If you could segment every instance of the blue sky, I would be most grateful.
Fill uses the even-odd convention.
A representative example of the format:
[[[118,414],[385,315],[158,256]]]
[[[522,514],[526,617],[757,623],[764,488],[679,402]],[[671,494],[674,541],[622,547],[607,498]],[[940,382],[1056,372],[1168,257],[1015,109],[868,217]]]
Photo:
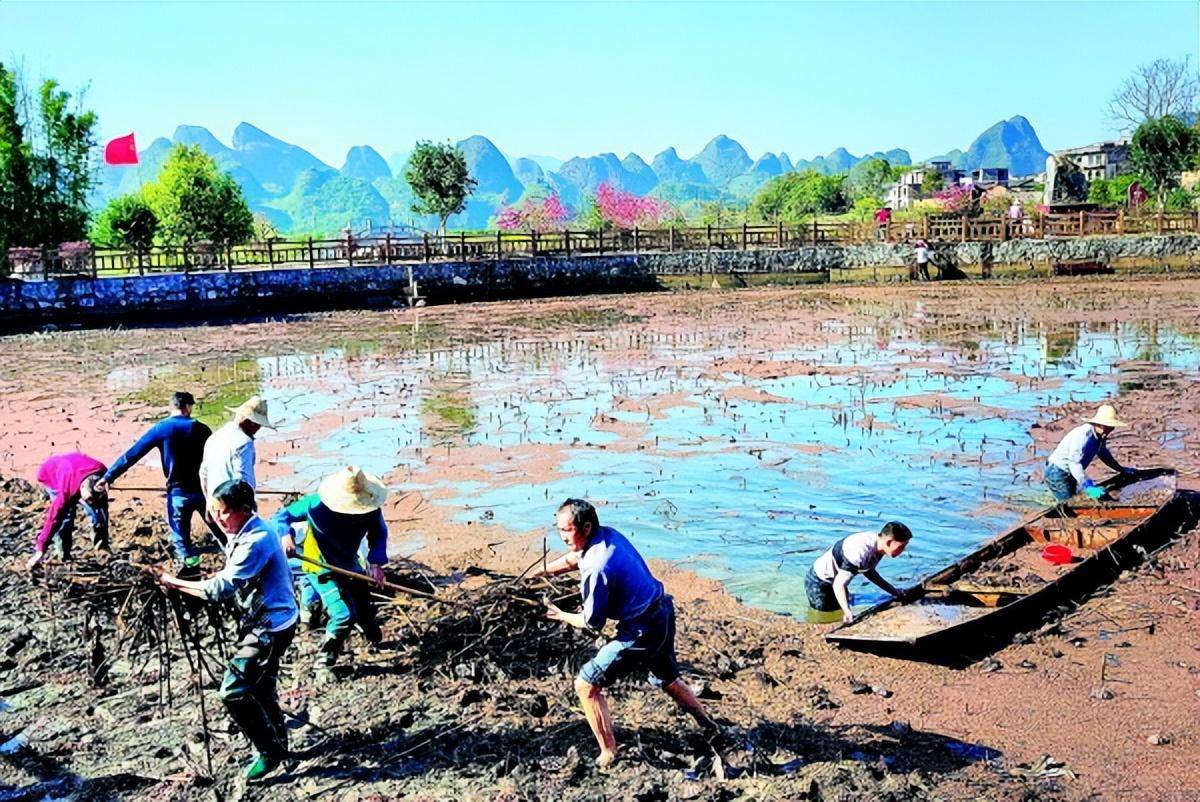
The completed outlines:
[[[509,154],[587,155],[603,151],[638,152],[648,159],[670,144],[689,157],[718,132],[737,138],[755,157],[767,149],[809,159],[843,145],[855,153],[905,146],[916,159],[963,147],[986,126],[1019,113],[1030,119],[1048,150],[1086,143],[1112,134],[1103,112],[1108,97],[1135,65],[1159,57],[1200,59],[1200,4],[1194,2],[667,3],[82,3],[0,0],[0,59],[20,65],[29,78],[56,77],[68,90],[85,86],[105,138],[136,130],[141,147],[182,123],[204,125],[226,143],[236,123],[245,119],[339,167],[349,146],[368,143],[387,156],[420,138],[455,140],[482,132]]]

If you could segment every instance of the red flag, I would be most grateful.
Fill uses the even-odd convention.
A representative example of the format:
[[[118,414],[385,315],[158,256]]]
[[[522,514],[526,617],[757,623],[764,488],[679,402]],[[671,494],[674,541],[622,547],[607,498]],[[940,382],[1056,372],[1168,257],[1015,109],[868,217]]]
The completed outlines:
[[[139,160],[135,142],[134,133],[113,139],[105,146],[105,163],[111,165],[121,165],[138,164]]]

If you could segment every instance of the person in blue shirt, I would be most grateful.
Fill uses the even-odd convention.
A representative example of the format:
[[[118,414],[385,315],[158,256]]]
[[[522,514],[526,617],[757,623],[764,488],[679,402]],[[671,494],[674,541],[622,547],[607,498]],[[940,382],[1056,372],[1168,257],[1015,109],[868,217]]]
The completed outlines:
[[[166,482],[166,511],[174,555],[183,567],[194,568],[200,560],[191,543],[191,521],[194,513],[204,518],[205,499],[200,486],[199,471],[204,445],[211,433],[210,427],[191,417],[195,401],[191,393],[180,391],[173,394],[171,404],[174,414],[151,427],[137,442],[108,468],[97,487],[103,491],[152,450],[158,449]]]
[[[210,505],[212,516],[227,534],[225,566],[217,575],[194,582],[164,572],[160,578],[161,585],[207,601],[232,600],[240,612],[237,642],[219,692],[228,713],[255,749],[255,757],[244,773],[247,780],[259,780],[276,768],[287,754],[287,734],[283,714],[278,704],[276,689],[280,660],[293,639],[298,613],[289,569],[279,533],[257,516],[254,489],[244,481],[230,479],[213,490]]]
[[[611,713],[604,688],[640,669],[649,671],[652,683],[665,691],[679,707],[689,713],[711,737],[718,734],[718,725],[711,719],[690,687],[681,678],[674,647],[676,622],[673,601],[630,542],[618,530],[600,526],[595,507],[584,499],[566,499],[555,515],[558,532],[570,551],[533,576],[554,575],[577,569],[580,573],[583,610],[573,614],[547,602],[546,618],[582,629],[600,630],[609,619],[617,622],[616,635],[581,669],[574,682],[578,698],[601,751],[596,764],[603,769],[616,760],[617,752]]]
[[[358,625],[367,639],[374,643],[381,639],[367,582],[344,576],[322,567],[320,563],[356,573],[363,573],[377,584],[384,581],[383,567],[387,562],[387,528],[381,509],[388,495],[386,486],[377,478],[354,466],[349,466],[322,480],[317,492],[304,497],[280,510],[271,520],[281,531],[290,533],[283,537],[285,552],[296,553],[296,547],[289,530],[294,523],[305,522],[308,530],[299,550],[307,577],[315,586],[327,617],[325,636],[317,655],[317,679],[322,682],[332,679],[331,667],[335,664],[354,625]],[[360,563],[358,553],[364,538],[368,546],[365,569]]]

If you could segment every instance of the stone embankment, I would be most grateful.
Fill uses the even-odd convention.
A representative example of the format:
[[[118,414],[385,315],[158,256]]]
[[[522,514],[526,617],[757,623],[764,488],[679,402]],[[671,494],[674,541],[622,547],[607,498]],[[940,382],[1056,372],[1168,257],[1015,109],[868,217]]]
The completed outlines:
[[[162,321],[351,308],[376,308],[408,304],[412,277],[422,298],[442,302],[650,290],[659,286],[657,276],[740,273],[823,273],[837,279],[858,279],[862,268],[872,271],[863,278],[900,279],[914,260],[913,246],[904,242],[848,245],[820,245],[778,250],[660,252],[389,265],[249,270],[54,279],[45,281],[0,280],[0,330],[19,330],[48,325],[93,325],[151,319]],[[1046,273],[1054,263],[1067,261],[1160,263],[1200,260],[1200,235],[1178,234],[953,243],[933,245],[934,264],[947,276],[976,277],[992,275],[992,270],[1003,266]]]

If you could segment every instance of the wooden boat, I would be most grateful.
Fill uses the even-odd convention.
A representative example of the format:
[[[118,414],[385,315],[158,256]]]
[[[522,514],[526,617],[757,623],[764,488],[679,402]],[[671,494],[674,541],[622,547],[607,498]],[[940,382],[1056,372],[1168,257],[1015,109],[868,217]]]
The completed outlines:
[[[1079,600],[1166,542],[1193,519],[1191,496],[1177,491],[1174,470],[1158,469],[1112,478],[1103,484],[1109,494],[1107,500],[1095,501],[1081,497],[1043,511],[924,580],[903,600],[893,599],[866,610],[851,623],[841,625],[826,635],[827,641],[860,650],[911,656],[966,653],[975,644],[1011,635],[1017,631],[1035,627],[1061,604]],[[1055,566],[1042,558],[1042,550],[1049,544],[1065,544],[1075,553],[1074,562]]]

